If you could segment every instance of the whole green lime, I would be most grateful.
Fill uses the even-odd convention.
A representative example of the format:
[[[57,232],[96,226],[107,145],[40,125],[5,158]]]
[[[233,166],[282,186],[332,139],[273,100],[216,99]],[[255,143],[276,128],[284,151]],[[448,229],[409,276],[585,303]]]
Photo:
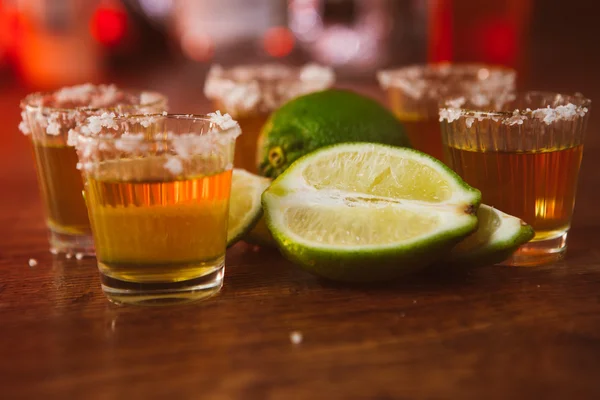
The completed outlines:
[[[297,159],[321,147],[344,142],[364,142],[379,143],[404,147],[411,147],[402,125],[391,112],[375,100],[348,90],[331,89],[302,96],[290,101],[272,114],[263,128],[257,144],[257,161],[260,174],[274,178],[280,174]]]

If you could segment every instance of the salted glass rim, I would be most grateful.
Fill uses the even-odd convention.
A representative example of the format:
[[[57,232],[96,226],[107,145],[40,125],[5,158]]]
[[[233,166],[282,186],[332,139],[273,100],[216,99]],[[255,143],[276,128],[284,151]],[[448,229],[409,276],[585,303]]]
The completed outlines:
[[[412,64],[404,66],[379,70],[376,74],[380,84],[385,87],[397,87],[398,80],[415,81],[420,80],[431,84],[446,85],[439,79],[450,77],[454,75],[471,75],[477,78],[476,82],[491,82],[489,79],[493,72],[496,77],[508,77],[514,82],[517,76],[517,71],[513,68],[498,64],[474,63],[462,63],[441,62],[435,63]],[[485,70],[489,71],[487,75],[481,72]]]
[[[124,123],[137,120],[136,124],[142,124],[141,120],[155,118],[169,119],[208,123],[213,125],[208,131],[200,133],[189,130],[183,131],[175,134],[175,136],[186,135],[193,135],[200,137],[211,134],[234,139],[242,133],[238,122],[230,117],[228,114],[221,114],[217,111],[216,113],[201,114],[163,113],[130,114],[110,115],[108,117],[117,123]],[[75,132],[78,140],[108,142],[127,139],[136,140],[147,143],[163,143],[173,138],[169,136],[149,138],[145,137],[134,139],[127,136],[103,136],[101,132],[95,133],[84,133],[79,129]],[[215,120],[215,116],[218,118],[224,118],[236,124],[228,128],[224,128]],[[82,126],[88,126],[87,120]],[[88,117],[88,121],[95,117]],[[157,121],[149,121],[148,123],[154,123]],[[104,118],[106,113],[99,117]]]
[[[156,106],[162,104],[166,104],[168,101],[168,97],[160,92],[152,90],[130,89],[125,89],[119,88],[120,91],[126,94],[135,95],[140,97],[143,92],[157,97],[150,102],[142,103],[142,102],[134,104],[122,103],[107,107],[94,107],[86,106],[64,107],[60,107],[37,104],[31,104],[34,100],[46,96],[50,96],[56,94],[57,90],[53,91],[40,91],[28,94],[27,96],[20,101],[20,109],[36,110],[37,109],[52,112],[66,113],[75,111],[86,112],[97,112],[106,111],[108,112],[117,111],[122,108],[130,107],[132,109],[137,109]]]
[[[253,81],[275,82],[276,81],[298,81],[310,83],[313,82],[329,82],[334,74],[334,70],[332,67],[313,62],[306,63],[301,65],[296,65],[278,62],[265,62],[263,63],[245,63],[226,66],[217,63],[211,65],[206,78],[207,82],[214,79],[219,80],[228,81],[234,84],[247,84]],[[285,70],[291,74],[284,76],[280,76],[275,73],[272,77],[260,74],[260,70],[269,69],[269,68],[281,70]],[[314,75],[311,77],[310,75],[302,77],[302,71],[309,68],[318,68],[319,70],[327,72],[327,76],[323,75],[318,77]],[[236,70],[241,70],[248,74],[248,79],[242,79],[233,75]]]
[[[508,120],[515,117],[528,118],[536,117],[536,113],[544,114],[548,112],[555,112],[560,107],[567,107],[570,103],[574,106],[578,116],[582,116],[588,113],[591,106],[591,99],[585,97],[582,93],[566,94],[558,92],[531,90],[525,91],[514,92],[503,102],[508,103],[513,101],[520,97],[535,96],[542,98],[550,98],[561,99],[560,103],[553,106],[540,107],[535,109],[528,108],[524,109],[515,109],[505,111],[497,110],[486,110],[485,108],[476,106],[462,107],[466,103],[465,96],[448,96],[440,100],[439,105],[439,119],[441,123],[444,120],[451,122],[463,116],[481,119],[489,118],[503,120]]]

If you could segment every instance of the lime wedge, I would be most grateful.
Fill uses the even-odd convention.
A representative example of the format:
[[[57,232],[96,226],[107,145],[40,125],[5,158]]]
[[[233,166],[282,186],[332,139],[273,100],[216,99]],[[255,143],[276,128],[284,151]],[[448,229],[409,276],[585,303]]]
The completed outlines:
[[[478,210],[479,227],[476,231],[453,248],[449,260],[452,265],[471,267],[500,263],[510,257],[518,247],[530,241],[534,236],[534,231],[531,226],[520,219],[512,216],[486,205],[482,204]]]
[[[232,175],[232,182],[229,213],[229,217],[227,239],[227,246],[230,247],[245,236],[255,225],[262,215],[261,196],[264,191],[270,184],[270,179],[258,176],[250,173],[242,169],[234,169]]]
[[[475,230],[477,226],[476,212],[480,199],[479,191],[469,186],[441,162],[423,153],[409,149],[369,143],[345,143],[322,148],[299,159],[277,178],[263,194],[262,199],[267,225],[283,254],[288,258],[310,272],[333,280],[359,282],[388,280],[427,266],[445,255],[457,243]]]

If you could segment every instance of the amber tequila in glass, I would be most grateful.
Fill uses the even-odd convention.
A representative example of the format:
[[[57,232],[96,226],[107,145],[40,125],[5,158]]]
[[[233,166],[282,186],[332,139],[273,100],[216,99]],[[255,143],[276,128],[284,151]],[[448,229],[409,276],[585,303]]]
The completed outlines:
[[[442,98],[451,95],[468,96],[482,106],[488,105],[491,98],[514,91],[516,75],[514,70],[502,67],[476,64],[442,64],[415,65],[391,70],[378,71],[378,78],[380,85],[387,93],[390,107],[397,117],[403,124],[413,148],[443,160],[443,153],[440,129],[438,118],[439,102]]]
[[[99,114],[108,110],[119,112],[130,112],[157,111],[167,110],[166,98],[159,94],[151,92],[134,93],[121,90],[112,85],[93,85],[88,84],[71,87],[65,87],[53,93],[37,93],[27,96],[21,103],[23,120],[19,128],[31,137],[39,185],[49,230],[50,249],[54,253],[65,253],[69,255],[92,255],[94,250],[87,210],[82,196],[83,186],[80,172],[75,168],[78,161],[75,149],[67,144],[68,132],[84,121],[87,116]]]
[[[218,65],[214,65],[209,72],[205,84],[204,92],[207,97],[212,100],[215,108],[232,116],[239,124],[244,134],[237,140],[234,165],[238,168],[242,168],[254,173],[257,173],[257,143],[261,130],[271,113],[286,102],[300,95],[327,89],[334,84],[335,76],[332,69],[313,64],[309,64],[302,67],[295,67],[272,63],[273,64],[240,65],[229,68],[224,68]]]
[[[567,235],[574,207],[578,176],[583,152],[583,140],[591,102],[580,96],[569,96],[552,93],[528,92],[517,96],[500,105],[497,111],[482,111],[465,99],[452,99],[440,111],[441,128],[446,154],[446,162],[469,184],[481,190],[483,202],[522,219],[533,227],[536,233],[533,241],[521,247],[506,263],[512,265],[540,265],[561,259],[565,255]]]
[[[207,116],[173,115],[155,115],[120,117],[109,114],[88,119],[89,123],[71,138],[77,149],[85,183],[85,195],[96,247],[96,253],[104,292],[113,302],[157,304],[201,299],[215,293],[221,288],[224,271],[229,201],[235,141],[240,132],[239,125],[228,116],[215,113]]]

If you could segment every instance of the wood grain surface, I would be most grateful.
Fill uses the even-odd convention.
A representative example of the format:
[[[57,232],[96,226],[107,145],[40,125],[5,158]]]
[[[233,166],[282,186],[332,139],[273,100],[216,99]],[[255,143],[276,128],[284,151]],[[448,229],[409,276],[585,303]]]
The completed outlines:
[[[273,250],[256,248],[240,243],[228,251],[225,286],[220,295],[202,303],[164,308],[118,307],[107,302],[101,291],[94,259],[70,260],[48,254],[46,235],[28,142],[17,132],[18,102],[26,90],[9,87],[0,88],[0,113],[3,135],[0,153],[0,398],[128,399],[147,398],[232,399],[600,399],[600,173],[599,111],[592,110],[567,260],[550,266],[534,268],[485,267],[467,274],[423,275],[385,286],[356,287],[327,283],[297,269]],[[578,30],[552,30],[561,20],[559,13],[533,35],[529,80],[522,87],[581,92],[600,102],[599,58],[594,39],[574,44],[592,30],[593,16]],[[201,97],[202,79],[193,67],[183,70],[169,70],[118,78],[134,85],[164,90],[172,98],[172,107],[185,112],[205,112],[211,108]],[[383,100],[374,82],[361,85],[341,82]],[[303,335],[302,343],[291,344],[290,333],[296,331]],[[38,266],[28,267],[28,258],[37,258]]]

